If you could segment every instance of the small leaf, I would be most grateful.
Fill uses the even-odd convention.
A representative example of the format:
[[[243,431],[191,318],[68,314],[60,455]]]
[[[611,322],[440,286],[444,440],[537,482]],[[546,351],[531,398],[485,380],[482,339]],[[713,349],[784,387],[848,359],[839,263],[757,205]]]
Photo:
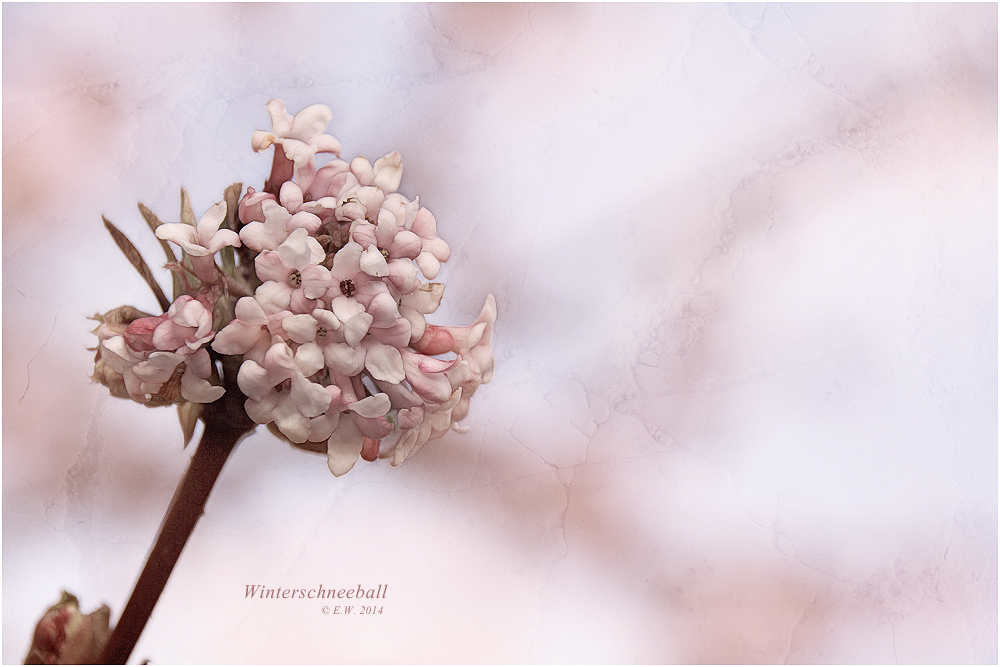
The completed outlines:
[[[102,216],[103,222],[116,244],[153,292],[163,311],[167,311],[170,306],[170,301],[166,297],[140,253],[124,234],[112,223],[106,217]]]
[[[239,198],[242,191],[242,183],[234,183],[225,190],[224,196],[224,200],[226,204],[226,217],[222,225],[224,227],[234,231],[238,231],[236,221],[238,209]],[[235,249],[231,246],[226,246],[220,251],[223,269],[231,276],[236,277]]]
[[[180,219],[182,223],[188,224],[194,226],[196,225],[197,221],[195,217],[188,193],[181,187],[181,206]]]
[[[237,232],[236,219],[240,197],[242,192],[242,183],[234,183],[225,189],[224,197],[227,207],[226,219],[224,223],[225,227]]]
[[[138,205],[140,212],[150,228],[155,233],[156,230],[162,223],[158,218],[150,209],[140,202]],[[166,257],[167,264],[177,262],[176,257],[167,241],[162,239],[158,239]],[[174,300],[183,293],[181,282],[177,274],[171,271],[173,294]]]
[[[188,446],[193,436],[195,427],[198,419],[201,415],[204,408],[203,404],[187,401],[179,403],[177,407],[179,420],[182,428],[184,439],[184,449]]]

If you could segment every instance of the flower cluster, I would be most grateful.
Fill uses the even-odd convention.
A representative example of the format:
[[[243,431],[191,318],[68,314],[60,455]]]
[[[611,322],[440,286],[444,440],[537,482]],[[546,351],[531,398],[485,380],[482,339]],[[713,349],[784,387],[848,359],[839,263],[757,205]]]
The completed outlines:
[[[213,371],[209,352],[204,345],[216,334],[211,330],[213,303],[212,291],[207,291],[194,298],[185,294],[175,300],[165,314],[153,317],[125,305],[100,317],[101,324],[95,331],[100,341],[95,366],[95,377],[111,388],[113,395],[152,405],[170,404],[182,400],[203,404],[214,401],[222,396],[224,389],[207,382]]]
[[[211,358],[239,357],[237,385],[246,397],[245,414],[296,446],[327,454],[330,471],[339,476],[350,470],[358,459],[388,458],[396,466],[429,440],[445,434],[467,415],[471,396],[493,376],[491,340],[497,311],[494,298],[489,295],[477,320],[468,327],[448,327],[426,323],[441,303],[444,285],[432,282],[451,253],[448,244],[438,236],[434,214],[398,192],[402,174],[402,157],[395,151],[371,163],[365,158],[339,159],[341,144],[325,131],[333,115],[327,106],[312,105],[292,117],[279,99],[267,103],[273,130],[253,132],[253,150],[275,149],[271,176],[261,192],[249,186],[232,212],[220,201],[199,220],[155,225],[157,237],[181,248],[183,260],[170,265],[175,272],[175,299],[165,314],[155,317],[124,307],[104,315],[96,332],[100,340],[95,378],[110,387],[113,394],[152,405],[213,402],[225,392]],[[332,153],[336,159],[317,167],[317,153]]]

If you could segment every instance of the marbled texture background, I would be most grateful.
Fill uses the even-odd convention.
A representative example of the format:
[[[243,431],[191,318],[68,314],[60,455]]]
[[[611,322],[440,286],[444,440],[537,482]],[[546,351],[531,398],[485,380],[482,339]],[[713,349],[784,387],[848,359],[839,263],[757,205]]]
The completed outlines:
[[[250,151],[250,132],[270,127],[264,104],[278,96],[294,111],[313,103],[329,104],[345,156],[403,153],[403,192],[431,208],[452,251],[438,323],[468,323],[490,291],[497,296],[496,378],[475,397],[466,435],[448,434],[397,469],[361,462],[347,477],[333,479],[322,458],[292,450],[263,430],[239,445],[132,658],[169,662],[590,662],[997,663],[997,5],[989,3],[856,5],[514,4],[3,5],[3,662],[21,661],[35,620],[65,586],[90,610],[104,601],[120,613],[187,460],[175,414],[118,400],[90,381],[93,314],[127,303],[153,313],[157,304],[100,227],[102,213],[124,229],[152,261],[160,252],[134,206],[141,200],[165,219],[175,218],[182,186],[201,215],[232,181],[261,187],[271,160]],[[246,584],[291,588],[388,585],[382,615],[334,617],[309,600],[247,600]]]

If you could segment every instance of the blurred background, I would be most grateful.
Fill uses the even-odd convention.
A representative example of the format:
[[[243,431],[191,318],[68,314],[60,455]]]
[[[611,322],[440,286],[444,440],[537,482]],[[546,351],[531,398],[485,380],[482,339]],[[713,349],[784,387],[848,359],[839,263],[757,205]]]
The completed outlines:
[[[371,662],[997,663],[997,6],[993,4],[786,5],[522,4],[4,4],[3,10],[3,663],[23,660],[36,619],[67,588],[88,612],[103,602],[120,614],[187,460],[175,412],[114,399],[91,381],[93,314],[125,304],[158,313],[155,300],[101,227],[105,214],[156,264],[160,250],[135,208],[140,200],[166,220],[177,219],[181,186],[201,216],[234,180],[260,189],[271,160],[250,150],[251,131],[270,127],[264,104],[281,97],[293,112],[315,102],[330,105],[345,158],[403,153],[403,193],[430,208],[454,254],[440,275],[448,287],[433,323],[471,323],[488,292],[497,297],[496,378],[475,396],[465,435],[450,433],[396,469],[362,462],[347,476],[334,480],[321,457],[295,451],[262,429],[237,448],[132,658],[155,662]],[[380,616],[326,617],[315,600],[246,600],[247,584],[286,588],[388,586]]]

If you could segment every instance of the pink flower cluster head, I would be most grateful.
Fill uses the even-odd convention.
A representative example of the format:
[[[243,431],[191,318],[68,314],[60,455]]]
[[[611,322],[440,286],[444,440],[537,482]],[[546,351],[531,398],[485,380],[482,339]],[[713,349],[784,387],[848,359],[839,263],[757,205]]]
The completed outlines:
[[[280,100],[272,100],[267,107],[273,122],[272,132],[255,131],[252,143],[256,151],[278,143],[294,169],[274,168],[266,193],[249,188],[239,204],[240,242],[255,253],[254,267],[259,286],[236,304],[235,318],[219,332],[212,346],[217,353],[244,355],[237,382],[246,397],[246,413],[257,423],[266,424],[296,446],[327,453],[329,469],[338,476],[348,472],[360,457],[370,461],[381,456],[396,466],[430,439],[441,436],[467,415],[470,396],[493,375],[491,340],[497,306],[490,295],[479,318],[470,327],[438,327],[425,321],[440,305],[444,285],[430,282],[450,255],[449,245],[437,236],[436,221],[430,211],[398,192],[403,168],[401,155],[395,151],[371,163],[361,156],[349,162],[337,158],[318,168],[314,160],[318,152],[340,153],[340,143],[324,132],[332,114],[328,108],[316,104],[291,117]]]
[[[232,375],[215,373],[214,354],[224,370],[239,367],[234,383],[245,396],[245,414],[300,448],[327,453],[329,469],[338,476],[350,471],[358,459],[386,458],[395,467],[427,442],[459,426],[478,387],[491,379],[493,370],[492,335],[497,313],[493,295],[488,296],[478,319],[466,328],[431,325],[426,320],[440,305],[445,285],[432,282],[450,255],[449,245],[438,236],[434,214],[398,191],[402,180],[403,158],[395,150],[371,163],[367,158],[340,159],[341,144],[325,131],[333,115],[328,107],[315,104],[292,116],[278,99],[267,104],[273,129],[254,132],[250,143],[255,151],[275,147],[271,176],[262,189],[234,187],[196,223],[156,223],[156,236],[179,247],[181,260],[169,262],[179,294],[164,314],[154,317],[124,307],[102,317],[95,375],[113,394],[151,405],[213,402],[226,392],[210,378],[233,388]],[[330,153],[335,158],[319,167],[315,156]],[[189,204],[180,218],[193,222]]]
[[[95,378],[110,386],[113,394],[151,405],[162,405],[182,402],[209,403],[221,397],[225,389],[211,384],[212,366],[208,350],[205,346],[216,334],[212,329],[212,311],[215,299],[214,292],[204,291],[195,297],[181,294],[163,315],[132,318],[122,317],[121,308],[106,314],[96,332],[99,340]]]

